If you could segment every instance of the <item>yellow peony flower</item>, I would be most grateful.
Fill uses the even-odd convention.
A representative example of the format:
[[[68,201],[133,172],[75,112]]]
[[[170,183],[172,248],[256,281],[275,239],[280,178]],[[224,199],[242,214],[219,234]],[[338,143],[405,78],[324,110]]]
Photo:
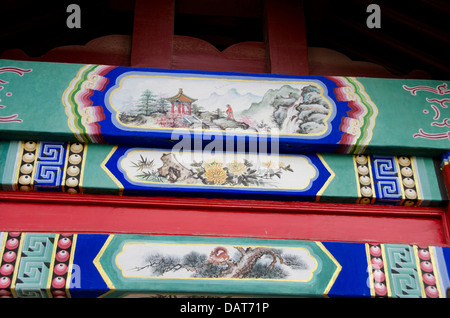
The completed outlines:
[[[225,183],[227,176],[226,171],[221,168],[223,167],[210,167],[210,168],[206,170],[205,176],[208,181],[213,182],[215,183],[213,184],[221,184]]]
[[[265,168],[274,170],[278,168],[278,162],[274,160],[271,160],[267,161],[262,163],[262,164]]]
[[[203,167],[207,170],[214,167],[221,168],[223,167],[223,165],[221,161],[213,157],[211,157],[203,162]]]
[[[239,176],[245,173],[247,170],[246,166],[242,163],[240,162],[234,161],[228,164],[227,165],[228,171],[234,175],[237,176]]]

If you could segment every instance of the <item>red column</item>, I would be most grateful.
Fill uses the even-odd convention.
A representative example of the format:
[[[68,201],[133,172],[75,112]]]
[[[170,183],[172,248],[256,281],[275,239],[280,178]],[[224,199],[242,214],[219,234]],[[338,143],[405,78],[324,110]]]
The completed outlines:
[[[142,0],[136,0],[135,7],[134,28],[132,40],[131,62],[131,66],[136,67],[148,67],[170,69],[171,67],[172,44],[175,6],[173,0],[154,0],[150,1]]]
[[[189,107],[188,112],[190,116],[191,114],[191,103],[188,104]]]
[[[265,0],[265,11],[266,15],[268,52],[270,65],[270,73],[279,74],[309,75],[309,70],[308,51],[306,37],[306,31],[303,8],[303,2],[295,0]]]

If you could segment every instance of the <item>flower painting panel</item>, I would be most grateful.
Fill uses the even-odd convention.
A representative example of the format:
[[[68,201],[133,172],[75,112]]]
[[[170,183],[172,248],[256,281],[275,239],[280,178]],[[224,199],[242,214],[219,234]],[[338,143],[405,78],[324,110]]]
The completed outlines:
[[[159,184],[167,184],[197,186],[261,188],[302,190],[308,188],[313,180],[317,178],[318,174],[317,168],[313,165],[307,156],[284,156],[226,153],[209,154],[202,152],[179,152],[161,151],[135,148],[128,151],[123,155],[120,161],[120,169],[130,183],[142,185]]]

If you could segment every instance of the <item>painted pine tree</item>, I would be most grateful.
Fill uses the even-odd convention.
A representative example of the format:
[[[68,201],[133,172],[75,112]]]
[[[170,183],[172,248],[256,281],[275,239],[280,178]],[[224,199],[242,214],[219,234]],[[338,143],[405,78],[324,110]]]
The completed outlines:
[[[148,116],[152,113],[153,108],[155,107],[156,101],[156,95],[151,92],[151,91],[147,89],[141,95],[138,101],[137,108],[138,110],[138,114]]]

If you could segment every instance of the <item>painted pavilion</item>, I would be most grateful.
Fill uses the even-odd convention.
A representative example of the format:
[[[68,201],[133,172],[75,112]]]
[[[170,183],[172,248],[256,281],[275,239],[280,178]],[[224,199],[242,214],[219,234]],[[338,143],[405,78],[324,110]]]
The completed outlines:
[[[175,109],[176,109],[178,114],[186,114],[186,110],[185,110],[187,107],[187,114],[191,116],[191,109],[192,103],[196,101],[196,99],[191,98],[184,94],[182,88],[180,88],[178,93],[175,95],[171,97],[166,99],[167,100],[171,103],[172,107],[171,113],[175,113]]]

